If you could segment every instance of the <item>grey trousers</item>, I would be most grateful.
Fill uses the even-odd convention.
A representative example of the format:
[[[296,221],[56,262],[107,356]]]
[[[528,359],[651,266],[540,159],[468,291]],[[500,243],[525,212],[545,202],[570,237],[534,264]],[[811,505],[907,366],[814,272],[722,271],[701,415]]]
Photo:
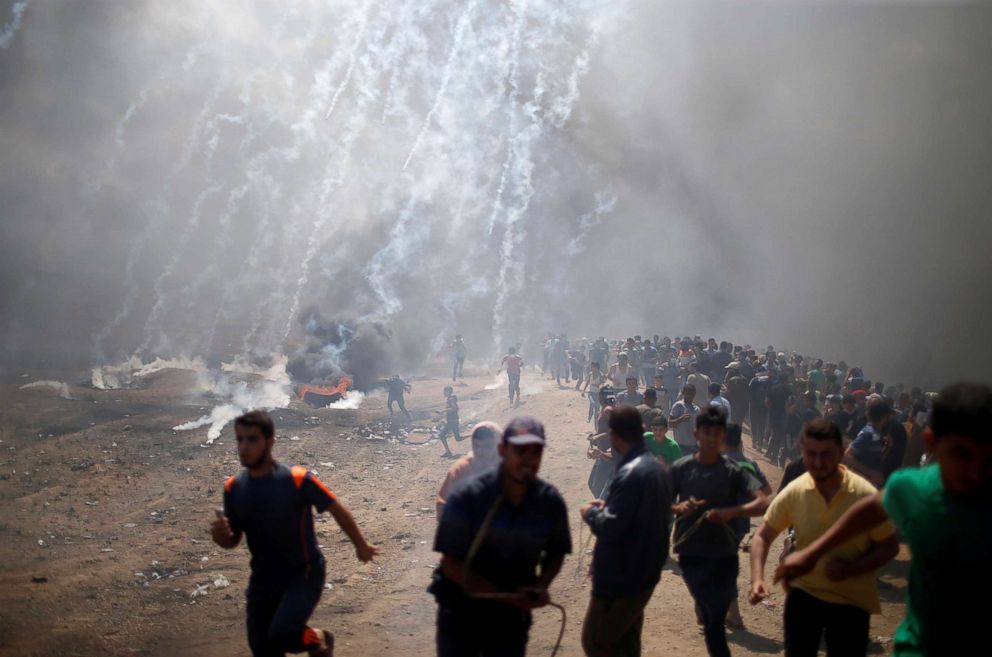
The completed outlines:
[[[641,636],[644,618],[644,610],[655,590],[651,588],[631,597],[613,599],[591,598],[583,626],[582,637],[582,646],[587,657],[641,657]]]

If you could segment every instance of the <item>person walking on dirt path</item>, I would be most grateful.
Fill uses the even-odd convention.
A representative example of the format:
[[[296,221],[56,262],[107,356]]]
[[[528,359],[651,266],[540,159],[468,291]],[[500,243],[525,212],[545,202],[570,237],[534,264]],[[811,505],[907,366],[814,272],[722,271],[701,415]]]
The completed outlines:
[[[304,652],[314,657],[333,657],[334,637],[329,631],[309,627],[307,623],[324,590],[326,564],[315,537],[312,509],[329,512],[354,545],[357,558],[363,562],[371,561],[380,549],[366,541],[347,507],[312,473],[300,466],[289,467],[273,459],[272,452],[275,442],[274,422],[266,412],[252,411],[237,418],[235,423],[238,457],[245,468],[224,483],[223,505],[211,527],[212,540],[223,549],[234,549],[246,535],[251,557],[246,612],[248,642],[254,657],[263,657]]]
[[[437,602],[436,640],[438,657],[523,657],[526,653],[532,610],[549,604],[548,589],[572,548],[565,501],[554,487],[537,477],[546,440],[544,426],[534,418],[522,417],[512,420],[505,429],[498,449],[503,461],[500,466],[464,482],[449,497],[435,535],[434,550],[442,555],[429,588]]]
[[[582,632],[582,646],[587,657],[640,656],[645,607],[661,577],[661,571],[667,558],[669,545],[668,534],[672,498],[664,468],[645,446],[641,414],[632,406],[621,406],[614,411],[609,421],[609,439],[618,464],[616,473],[608,487],[605,499],[597,499],[581,508],[580,515],[596,539],[593,558],[593,588]]]
[[[696,388],[691,384],[686,384],[682,390],[682,398],[672,406],[669,417],[669,424],[673,430],[675,440],[684,454],[689,455],[694,454],[697,450],[697,442],[694,437],[693,428],[696,416],[700,413],[700,407],[694,403]]]
[[[735,518],[758,516],[767,508],[768,498],[760,491],[761,485],[757,479],[723,454],[727,420],[725,411],[717,406],[708,406],[700,411],[695,420],[698,451],[677,461],[670,470],[672,493],[677,501],[671,509],[676,516],[673,550],[679,555],[678,560],[687,588],[699,608],[707,650],[710,657],[728,657],[730,653],[726,637],[725,619],[735,595],[739,567],[737,538],[728,522]],[[751,500],[741,505],[738,500],[746,495]]]
[[[876,570],[896,555],[899,548],[892,524],[887,522],[831,552],[829,563],[794,581],[786,596],[784,615],[785,652],[788,657],[815,657],[825,636],[828,657],[865,657],[868,648],[870,615],[881,611],[876,583]],[[791,483],[773,500],[751,544],[751,585],[749,599],[753,605],[768,596],[764,580],[764,569],[770,546],[779,533],[790,527],[795,529],[794,545],[802,550],[821,536],[850,508],[861,499],[874,495],[876,490],[869,482],[841,464],[843,446],[841,430],[831,422],[820,419],[805,425],[800,443],[807,472]]]
[[[945,387],[935,400],[925,438],[934,455],[934,463],[921,468],[906,468],[893,473],[882,491],[858,500],[833,526],[811,544],[787,557],[776,571],[775,580],[798,585],[802,577],[816,569],[818,562],[855,538],[891,520],[912,553],[905,618],[895,632],[893,657],[907,657],[979,654],[987,641],[988,605],[982,595],[992,587],[992,570],[987,566],[992,545],[992,389],[983,384],[961,383]]]
[[[472,450],[467,454],[458,459],[450,468],[437,496],[436,503],[436,514],[439,519],[447,499],[455,488],[461,481],[495,467],[499,462],[498,445],[502,430],[495,422],[483,421],[474,426],[471,436]]]
[[[509,401],[512,404],[516,398],[516,404],[520,404],[520,378],[523,365],[523,361],[522,357],[518,355],[515,347],[510,347],[507,354],[503,358],[500,366],[497,372],[497,377],[505,367],[508,377],[508,389]]]
[[[398,374],[394,374],[386,383],[388,392],[387,405],[389,412],[391,418],[393,415],[393,404],[396,403],[407,420],[412,420],[411,415],[405,406],[404,394],[412,390],[410,385],[401,379]]]
[[[459,422],[459,409],[457,397],[454,393],[452,386],[445,386],[443,392],[445,399],[445,422],[438,434],[439,439],[445,448],[445,453],[443,456],[449,458],[454,456],[446,439],[449,434],[453,436],[459,443],[463,438],[460,433]]]
[[[453,356],[453,367],[452,382],[463,376],[463,369],[464,363],[467,353],[466,347],[461,334],[457,334],[454,339],[451,348]]]
[[[588,398],[589,404],[587,421],[591,422],[596,419],[600,411],[599,396],[599,392],[602,387],[608,383],[608,379],[603,372],[599,361],[593,361],[590,366],[590,370],[580,394]]]

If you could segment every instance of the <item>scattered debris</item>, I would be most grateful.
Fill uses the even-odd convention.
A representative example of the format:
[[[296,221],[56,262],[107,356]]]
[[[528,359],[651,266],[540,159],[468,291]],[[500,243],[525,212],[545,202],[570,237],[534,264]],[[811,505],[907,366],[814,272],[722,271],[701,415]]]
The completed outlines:
[[[49,579],[45,576],[33,576],[31,581],[33,582],[31,583],[47,583]]]
[[[228,579],[224,574],[218,574],[214,576],[213,583],[214,589],[225,588],[231,585],[230,581]]]
[[[208,595],[209,584],[205,584],[197,586],[191,593],[190,596],[192,598]]]

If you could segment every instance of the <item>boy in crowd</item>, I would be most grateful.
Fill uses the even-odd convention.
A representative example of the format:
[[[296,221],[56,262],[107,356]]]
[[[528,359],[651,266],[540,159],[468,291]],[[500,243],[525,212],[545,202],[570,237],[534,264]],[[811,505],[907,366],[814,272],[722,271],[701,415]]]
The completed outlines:
[[[861,499],[816,541],[786,558],[776,571],[775,579],[790,585],[814,569],[822,558],[837,548],[891,520],[910,549],[912,557],[905,619],[895,633],[894,657],[977,654],[987,640],[988,605],[979,598],[992,587],[992,569],[988,568],[988,556],[992,551],[992,391],[987,385],[960,383],[945,388],[934,402],[930,425],[923,434],[935,457],[935,463],[922,468],[906,468],[891,475],[884,490]]]
[[[730,657],[725,631],[725,619],[736,593],[739,568],[737,538],[728,523],[731,519],[761,515],[769,504],[767,498],[761,491],[761,485],[757,479],[723,454],[727,423],[726,413],[721,407],[709,406],[700,411],[695,420],[698,451],[677,461],[670,470],[673,498],[678,500],[671,509],[677,517],[673,544],[685,582],[699,609],[703,624],[706,646],[710,657]],[[751,499],[745,505],[738,502],[744,497]]]
[[[462,438],[459,427],[459,410],[457,397],[453,392],[452,386],[445,386],[443,392],[446,400],[445,407],[445,424],[441,429],[438,436],[445,448],[445,453],[443,456],[449,458],[455,456],[451,450],[446,439],[448,434],[453,435],[456,440],[460,442]]]
[[[645,426],[649,431],[644,434],[645,443],[650,452],[657,457],[665,466],[670,467],[684,455],[677,442],[667,435],[668,429],[668,420],[662,412],[656,412],[649,415],[650,423]]]

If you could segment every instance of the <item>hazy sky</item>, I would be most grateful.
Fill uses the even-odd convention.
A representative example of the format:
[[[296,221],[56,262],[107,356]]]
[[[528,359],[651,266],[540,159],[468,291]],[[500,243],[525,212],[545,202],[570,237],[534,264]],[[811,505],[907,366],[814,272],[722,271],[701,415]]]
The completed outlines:
[[[992,6],[960,3],[668,2],[463,2],[105,2],[0,4],[0,362],[10,367],[80,367],[133,354],[229,357],[241,351],[293,353],[307,342],[300,318],[316,307],[327,321],[388,328],[397,363],[409,368],[454,332],[464,332],[474,353],[490,354],[510,340],[532,341],[545,330],[581,334],[694,333],[797,349],[866,366],[874,379],[930,384],[961,377],[991,379],[992,351],[982,341],[988,323],[992,198]]]

